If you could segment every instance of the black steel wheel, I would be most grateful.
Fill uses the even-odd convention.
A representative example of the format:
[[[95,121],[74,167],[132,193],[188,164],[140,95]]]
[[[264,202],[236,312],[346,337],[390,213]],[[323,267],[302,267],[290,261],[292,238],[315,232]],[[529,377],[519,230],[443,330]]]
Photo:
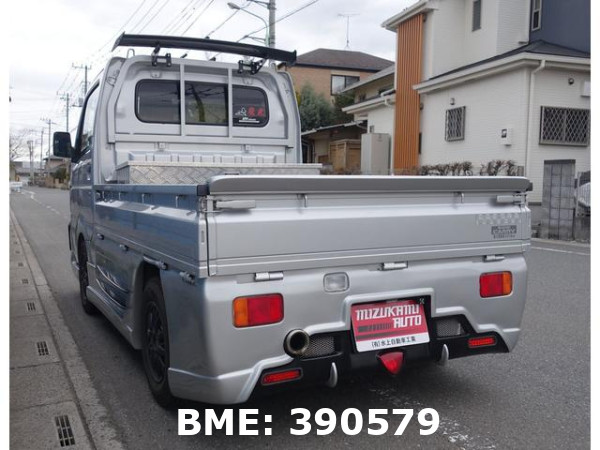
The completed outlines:
[[[142,352],[144,367],[150,389],[157,402],[164,407],[172,406],[174,399],[170,391],[168,380],[169,356],[169,346],[168,329],[162,289],[158,278],[153,278],[147,282],[144,291],[145,300],[144,311],[144,338]]]
[[[86,248],[84,240],[80,238],[78,245],[78,273],[81,303],[84,310],[87,314],[92,315],[97,314],[98,310],[89,300],[87,294],[87,289],[89,282],[87,267],[87,261],[88,261]]]

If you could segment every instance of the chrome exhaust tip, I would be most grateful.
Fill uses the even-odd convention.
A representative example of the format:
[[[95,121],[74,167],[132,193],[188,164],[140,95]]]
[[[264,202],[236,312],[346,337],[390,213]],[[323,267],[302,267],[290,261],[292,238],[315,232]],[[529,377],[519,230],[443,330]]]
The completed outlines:
[[[285,338],[284,343],[284,348],[287,353],[292,356],[301,356],[305,353],[309,346],[310,342],[310,336],[305,331],[300,329],[296,329],[289,332]]]

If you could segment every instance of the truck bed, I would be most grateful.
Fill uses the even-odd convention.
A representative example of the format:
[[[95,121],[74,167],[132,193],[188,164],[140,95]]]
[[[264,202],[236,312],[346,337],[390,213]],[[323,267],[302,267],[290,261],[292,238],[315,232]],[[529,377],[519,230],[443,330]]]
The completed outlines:
[[[523,198],[530,181],[516,177],[381,177],[359,176],[228,176],[211,177],[206,183],[195,185],[106,185],[93,187],[105,201],[97,203],[100,228],[106,227],[148,256],[169,262],[200,277],[264,272],[347,265],[399,263],[431,259],[500,255],[522,253],[530,238],[530,215]]]

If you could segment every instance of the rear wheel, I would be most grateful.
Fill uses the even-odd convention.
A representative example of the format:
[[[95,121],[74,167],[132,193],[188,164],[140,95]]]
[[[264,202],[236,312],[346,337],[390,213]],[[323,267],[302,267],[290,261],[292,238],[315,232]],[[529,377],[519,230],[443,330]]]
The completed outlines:
[[[83,308],[86,313],[92,315],[98,312],[97,308],[89,301],[87,294],[87,289],[89,282],[87,267],[87,253],[85,243],[83,239],[80,239],[78,245],[78,273],[81,303]]]
[[[144,339],[142,349],[143,362],[150,389],[157,402],[164,407],[168,407],[173,404],[174,398],[171,393],[168,382],[169,354],[169,347],[168,330],[162,289],[158,278],[153,278],[147,282],[144,291],[145,302],[144,309]]]

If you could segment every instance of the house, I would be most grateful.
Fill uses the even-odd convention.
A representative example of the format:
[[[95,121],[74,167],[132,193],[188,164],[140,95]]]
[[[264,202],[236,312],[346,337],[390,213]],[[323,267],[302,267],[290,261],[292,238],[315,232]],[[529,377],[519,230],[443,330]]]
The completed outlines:
[[[45,172],[51,174],[55,172],[58,168],[64,168],[68,171],[70,164],[70,159],[56,156],[52,155],[47,156],[49,157],[44,158],[45,164]]]
[[[374,134],[378,135],[383,134],[388,136],[389,148],[382,149],[387,153],[393,148],[394,126],[394,110],[396,97],[394,87],[395,66],[392,65],[344,89],[341,93],[350,93],[354,95],[354,104],[344,108],[343,111],[349,114],[354,114],[354,121],[365,121],[366,134]],[[388,164],[385,173],[389,173],[389,165],[392,159],[387,156]]]
[[[397,45],[394,141],[394,169],[398,171],[416,166],[469,160],[477,168],[483,163],[496,159],[515,161],[523,174],[532,180],[534,189],[528,198],[534,203],[542,202],[545,171],[553,164],[569,164],[567,179],[590,168],[590,1],[582,0],[421,0],[383,23],[384,27],[397,34]]]
[[[360,169],[360,148],[361,136],[366,130],[364,123],[360,121],[341,124],[336,124],[305,131],[301,133],[303,148],[303,161],[310,163],[320,163],[326,166],[332,165],[331,169],[335,172],[352,172],[357,173]],[[352,155],[347,158],[346,155]]]
[[[364,79],[370,75],[395,64],[394,62],[369,54],[357,51],[326,49],[320,48],[298,56],[294,65],[290,66],[284,63],[278,65],[279,69],[289,72],[293,80],[296,92],[300,92],[304,84],[310,84],[317,93],[323,94],[325,98],[333,102],[333,96],[352,84]]]

